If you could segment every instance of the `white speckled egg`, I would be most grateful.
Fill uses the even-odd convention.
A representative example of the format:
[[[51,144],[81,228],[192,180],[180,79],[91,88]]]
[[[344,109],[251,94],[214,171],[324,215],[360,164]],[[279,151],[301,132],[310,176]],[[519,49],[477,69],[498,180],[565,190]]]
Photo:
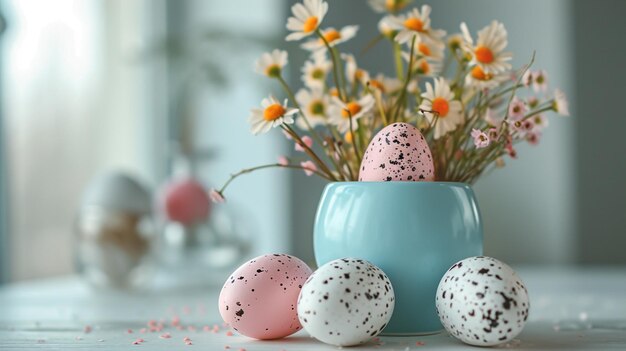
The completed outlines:
[[[517,336],[522,330],[528,317],[529,309],[529,301],[527,289],[524,284],[512,268],[500,261],[490,257],[478,256],[465,259],[454,264],[446,273],[439,284],[436,297],[436,304],[437,312],[445,328],[451,335],[468,344],[479,346],[490,346],[508,342]]]
[[[393,313],[395,297],[391,282],[383,271],[374,265],[366,261],[352,258],[345,258],[332,261],[322,266],[315,271],[304,284],[298,299],[298,317],[305,330],[313,337],[323,342],[338,346],[349,346],[364,343],[381,332],[389,321]]]
[[[359,174],[359,181],[433,181],[435,176],[433,160],[430,149],[425,139],[418,129],[408,123],[394,123],[384,128],[375,135],[364,153]]]
[[[310,268],[298,258],[284,254],[273,254],[256,257],[241,266],[226,280],[219,297],[219,311],[224,321],[242,334],[257,339],[276,339],[290,335],[301,329],[296,310],[297,300],[303,284],[312,272]]]

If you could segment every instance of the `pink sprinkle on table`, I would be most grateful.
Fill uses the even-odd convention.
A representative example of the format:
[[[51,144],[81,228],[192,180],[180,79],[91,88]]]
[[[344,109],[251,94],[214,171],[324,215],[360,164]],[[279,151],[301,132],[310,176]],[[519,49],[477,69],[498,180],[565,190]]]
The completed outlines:
[[[171,334],[168,332],[165,333],[161,335],[160,334],[160,338],[164,339],[168,339],[171,338]]]
[[[145,342],[145,340],[141,338],[136,339],[135,342],[134,340],[132,344],[137,345],[141,344],[141,343]]]
[[[189,346],[193,345],[192,341],[189,341],[185,342],[185,344]]]
[[[133,330],[131,329],[127,329],[127,333],[130,334],[134,333],[133,332]]]
[[[415,345],[418,346],[424,346],[425,344],[424,342],[418,341],[417,341]]]
[[[92,327],[90,325],[86,325],[84,328],[84,333],[88,334],[89,333],[92,331]]]
[[[181,321],[180,322],[180,318],[177,316],[175,316],[173,317],[171,322],[172,326],[179,326]]]
[[[233,336],[234,335],[231,331],[227,331],[229,332],[226,332],[226,336]]]
[[[145,328],[141,328],[140,331],[140,333],[146,333],[147,331],[147,329]]]

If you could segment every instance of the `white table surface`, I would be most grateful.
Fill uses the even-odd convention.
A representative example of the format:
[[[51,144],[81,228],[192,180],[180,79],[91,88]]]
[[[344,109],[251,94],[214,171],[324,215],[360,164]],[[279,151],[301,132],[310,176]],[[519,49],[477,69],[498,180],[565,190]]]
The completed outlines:
[[[321,344],[303,332],[278,341],[256,341],[236,334],[229,336],[217,313],[217,288],[187,289],[183,292],[166,291],[146,293],[95,290],[85,285],[75,276],[8,285],[0,289],[0,350],[33,350],[37,349],[56,350],[92,349],[113,350],[194,350],[224,350],[227,345],[232,350],[337,350],[337,347]],[[522,350],[626,350],[626,269],[608,268],[560,269],[527,268],[518,271],[529,287],[531,302],[530,318],[525,330],[515,341],[499,347]],[[381,337],[379,341],[346,350],[479,350],[461,343],[444,333],[419,337]],[[148,321],[162,319],[167,323],[164,331],[140,333],[142,328],[147,328]],[[179,316],[184,330],[178,330],[170,325],[174,316]],[[210,327],[220,322],[220,329],[217,333],[203,330],[204,325]],[[163,339],[158,336],[168,331],[173,338]],[[139,337],[146,341],[139,345],[131,344]],[[194,345],[186,345],[183,340],[188,336]],[[92,331],[85,333],[86,326],[91,327]]]

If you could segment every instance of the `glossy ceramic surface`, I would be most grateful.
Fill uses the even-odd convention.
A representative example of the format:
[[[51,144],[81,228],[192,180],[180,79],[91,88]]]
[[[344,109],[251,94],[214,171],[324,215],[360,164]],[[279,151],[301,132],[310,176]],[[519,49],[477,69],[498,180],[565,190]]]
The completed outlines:
[[[340,182],[327,185],[322,196],[315,219],[314,240],[315,257],[318,265],[343,257],[361,258],[370,261],[384,270],[392,282],[396,296],[396,305],[393,316],[383,334],[422,334],[436,332],[442,329],[435,307],[435,296],[438,283],[450,266],[461,259],[472,256],[482,255],[482,224],[478,207],[472,190],[467,184],[440,182]]]

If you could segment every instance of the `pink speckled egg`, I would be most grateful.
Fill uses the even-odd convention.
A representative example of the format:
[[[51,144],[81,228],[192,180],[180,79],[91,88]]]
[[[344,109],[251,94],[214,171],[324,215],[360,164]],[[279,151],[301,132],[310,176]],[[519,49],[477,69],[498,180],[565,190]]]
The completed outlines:
[[[219,310],[223,320],[240,333],[249,337],[259,339],[277,339],[293,334],[302,328],[297,315],[297,300],[303,284],[313,272],[301,259],[284,254],[270,254],[257,257],[240,266],[226,281],[219,296]]]
[[[192,178],[172,181],[165,186],[163,193],[161,206],[165,216],[170,220],[185,225],[189,225],[203,220],[208,217],[210,210],[210,200],[207,193],[204,188],[199,182]]]
[[[425,139],[418,129],[408,123],[394,123],[384,128],[375,135],[363,156],[359,176],[359,181],[433,181],[435,176],[433,161],[430,149]]]

